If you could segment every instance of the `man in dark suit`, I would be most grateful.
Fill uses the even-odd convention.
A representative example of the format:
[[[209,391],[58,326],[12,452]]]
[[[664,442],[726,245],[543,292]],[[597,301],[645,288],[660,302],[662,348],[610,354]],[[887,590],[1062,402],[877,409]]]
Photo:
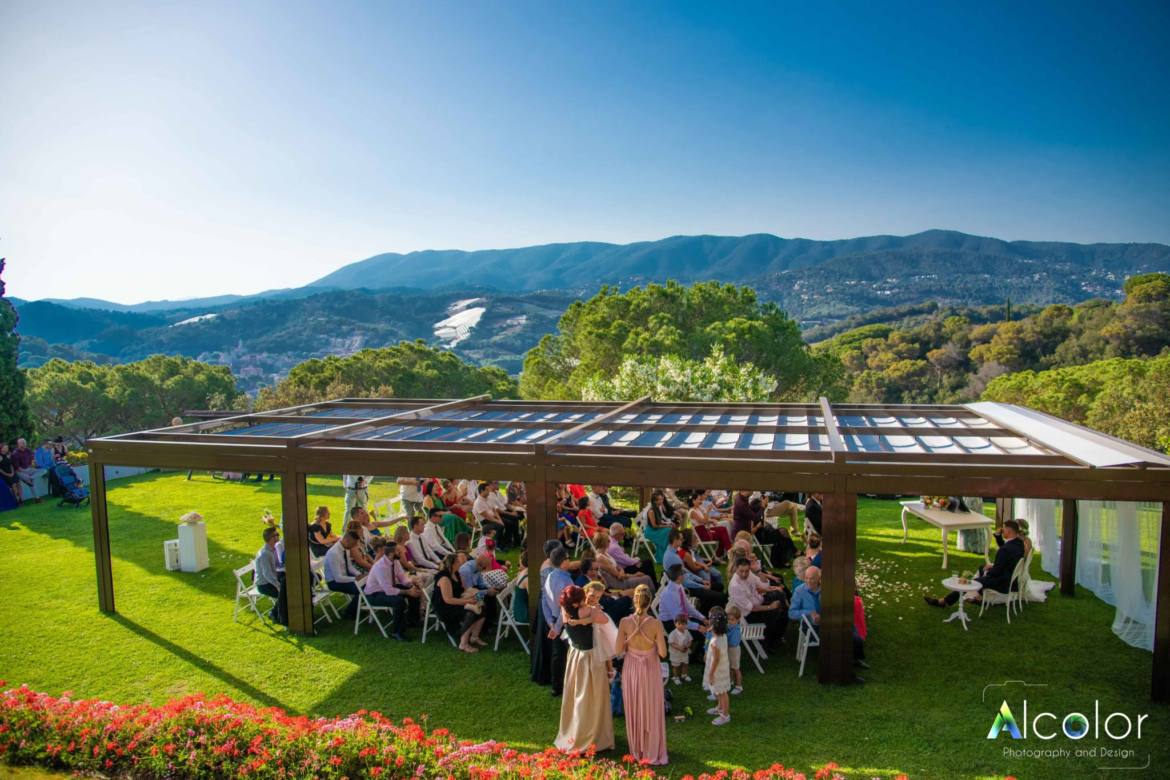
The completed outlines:
[[[1015,520],[1010,519],[1004,522],[1002,533],[1003,542],[998,551],[993,564],[983,566],[975,580],[983,585],[983,591],[993,590],[1003,593],[1008,593],[1011,586],[1011,580],[1016,566],[1025,556],[1025,546],[1019,536],[1019,523]],[[943,598],[924,597],[928,604],[941,607],[956,604],[961,594],[953,591]]]

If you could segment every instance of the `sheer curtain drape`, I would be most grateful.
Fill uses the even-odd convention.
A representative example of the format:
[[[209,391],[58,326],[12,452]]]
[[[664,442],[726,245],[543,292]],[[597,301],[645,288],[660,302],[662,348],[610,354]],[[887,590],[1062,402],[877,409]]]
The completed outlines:
[[[1117,609],[1112,629],[1125,643],[1149,650],[1153,647],[1154,597],[1159,546],[1161,505],[1153,503],[1078,501],[1077,583]],[[1017,499],[1014,503],[1014,516],[1028,521],[1032,541],[1043,571],[1059,577],[1060,545],[1059,519],[1062,513],[1062,502],[1053,500]]]

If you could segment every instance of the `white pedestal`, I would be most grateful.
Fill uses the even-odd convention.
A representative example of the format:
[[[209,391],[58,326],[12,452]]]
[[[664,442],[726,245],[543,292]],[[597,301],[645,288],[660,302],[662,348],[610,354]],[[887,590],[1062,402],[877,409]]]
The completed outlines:
[[[179,523],[178,529],[181,571],[186,572],[197,572],[208,568],[209,562],[205,522]]]

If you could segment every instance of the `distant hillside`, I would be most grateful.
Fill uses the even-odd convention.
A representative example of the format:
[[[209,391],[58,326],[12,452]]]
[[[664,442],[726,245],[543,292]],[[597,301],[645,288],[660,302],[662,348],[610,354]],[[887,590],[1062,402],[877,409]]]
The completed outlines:
[[[513,374],[518,373],[524,354],[546,333],[553,330],[562,312],[579,295],[570,291],[527,292],[514,295],[471,289],[452,291],[321,291],[307,297],[260,299],[206,310],[198,308],[147,314],[71,308],[43,301],[22,305],[19,331],[28,341],[22,344],[22,366],[39,365],[52,358],[134,361],[156,353],[182,355],[232,367],[243,389],[251,391],[282,378],[291,367],[309,358],[349,354],[365,347],[380,347],[420,338],[447,348],[476,363],[497,365]]]
[[[547,288],[593,288],[602,283],[631,285],[671,278],[686,283],[707,279],[752,284],[804,323],[843,318],[877,307],[936,300],[967,305],[994,303],[1008,297],[1027,303],[1075,302],[1096,296],[1117,297],[1126,275],[1154,271],[1170,271],[1170,247],[1158,244],[1075,244],[1055,242],[1004,241],[950,231],[934,230],[905,237],[879,236],[831,241],[781,238],[763,233],[741,237],[683,236],[625,245],[585,242],[482,251],[430,250],[406,254],[386,253],[344,267],[309,285],[348,289],[408,285],[424,288],[472,284],[523,290]]]

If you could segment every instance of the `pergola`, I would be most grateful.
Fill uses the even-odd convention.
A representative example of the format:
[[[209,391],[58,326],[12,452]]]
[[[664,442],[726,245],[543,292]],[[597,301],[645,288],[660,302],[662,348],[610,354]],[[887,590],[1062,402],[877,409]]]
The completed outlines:
[[[436,475],[524,481],[528,487],[528,567],[539,566],[544,540],[556,535],[555,484],[565,483],[822,492],[824,552],[819,680],[825,684],[853,681],[851,641],[856,548],[856,515],[858,494],[917,494],[997,497],[997,520],[1003,520],[1004,501],[1013,497],[1064,499],[1061,593],[1074,594],[1078,499],[1162,502],[1152,693],[1156,700],[1170,700],[1170,555],[1170,457],[1024,407],[986,402],[963,405],[831,405],[824,397],[817,403],[659,403],[644,397],[629,403],[496,400],[481,396],[462,399],[341,399],[260,413],[223,416],[194,423],[91,440],[92,511],[100,609],[115,611],[104,472],[106,464],[277,474],[281,477],[290,630],[312,634],[306,477],[311,474]],[[530,577],[530,599],[538,598],[539,578]]]

